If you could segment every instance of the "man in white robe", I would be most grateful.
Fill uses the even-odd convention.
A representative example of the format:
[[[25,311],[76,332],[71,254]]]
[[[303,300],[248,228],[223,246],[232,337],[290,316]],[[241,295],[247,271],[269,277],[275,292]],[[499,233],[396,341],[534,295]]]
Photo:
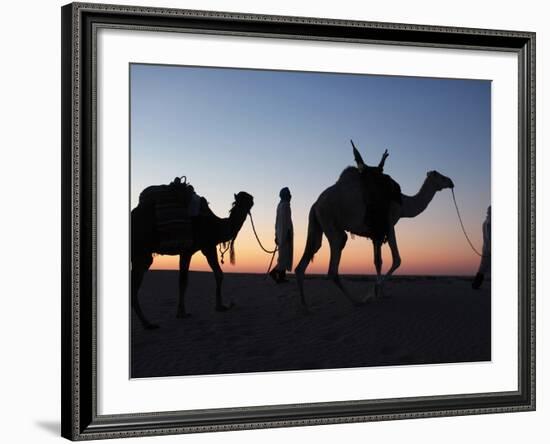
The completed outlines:
[[[270,276],[278,283],[288,282],[286,279],[286,271],[292,270],[293,254],[293,228],[290,203],[291,197],[290,190],[286,187],[279,192],[280,200],[277,208],[275,228],[275,240],[278,250],[278,258],[276,266],[270,271]]]
[[[486,218],[482,225],[483,241],[482,255],[478,271],[472,283],[472,289],[479,289],[484,279],[485,275],[491,273],[491,206],[488,206]]]

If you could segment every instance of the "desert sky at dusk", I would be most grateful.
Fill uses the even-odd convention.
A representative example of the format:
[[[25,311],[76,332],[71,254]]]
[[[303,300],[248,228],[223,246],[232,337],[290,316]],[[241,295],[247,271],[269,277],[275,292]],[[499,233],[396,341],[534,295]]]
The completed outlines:
[[[353,139],[367,164],[377,165],[385,148],[390,152],[384,171],[400,183],[403,194],[416,195],[429,170],[436,170],[452,179],[464,222],[474,245],[480,250],[482,244],[481,227],[491,197],[491,81],[212,68],[133,64],[130,68],[131,96],[131,209],[137,205],[139,194],[148,185],[167,183],[184,174],[197,192],[209,201],[211,209],[220,217],[227,217],[236,192],[245,191],[254,196],[253,214],[260,238],[267,248],[273,248],[275,215],[281,187],[289,187],[293,197],[291,203],[294,228],[294,267],[299,260],[305,244],[308,211],[320,193],[335,182],[344,167],[354,164],[349,139]],[[402,263],[396,274],[473,275],[477,270],[479,259],[471,250],[461,232],[449,189],[436,194],[426,211],[415,218],[400,220],[396,228]],[[231,265],[227,254],[223,271],[265,273],[270,259],[257,245],[248,219],[236,239],[236,265]],[[374,274],[372,243],[364,238],[349,238],[341,260],[341,274]],[[327,240],[323,237],[323,245],[307,273],[327,273],[329,252]],[[151,269],[178,269],[178,256],[156,256]],[[199,251],[193,258],[190,270],[210,270]],[[383,247],[384,271],[391,265],[391,257],[387,244]]]

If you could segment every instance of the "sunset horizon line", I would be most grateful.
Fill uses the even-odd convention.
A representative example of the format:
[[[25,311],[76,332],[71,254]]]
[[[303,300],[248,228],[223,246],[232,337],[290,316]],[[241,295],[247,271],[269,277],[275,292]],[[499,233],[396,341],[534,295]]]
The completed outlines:
[[[447,273],[436,273],[438,272],[430,273],[404,274],[400,274],[396,272],[392,276],[392,278],[399,277],[414,277],[427,276],[450,277],[469,277],[473,275],[470,273],[463,273],[465,274],[455,273],[451,274]],[[247,272],[239,271],[227,271],[223,270],[224,274],[256,275],[262,276],[266,276],[268,272],[255,272],[251,271]],[[376,277],[376,274],[370,273],[346,272],[340,272],[339,276],[369,276]],[[148,271],[165,271],[178,272],[179,268],[152,268]],[[327,276],[327,273],[322,273],[315,272],[311,273],[307,273],[305,276],[306,280],[308,276]],[[212,273],[212,270],[191,270],[190,268],[189,272],[198,273]],[[294,271],[289,271],[286,276],[293,276],[295,275]]]

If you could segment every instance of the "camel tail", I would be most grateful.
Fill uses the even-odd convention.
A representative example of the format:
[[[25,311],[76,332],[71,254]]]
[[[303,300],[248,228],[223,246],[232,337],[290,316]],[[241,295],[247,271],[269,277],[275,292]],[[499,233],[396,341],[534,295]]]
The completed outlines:
[[[319,223],[315,209],[315,203],[311,208],[309,214],[307,240],[303,255],[295,270],[298,285],[301,298],[301,302],[304,307],[306,306],[304,295],[303,284],[305,272],[308,265],[313,259],[314,255],[321,247],[323,231]]]
[[[309,262],[313,262],[315,255],[321,246],[322,238],[322,229],[318,221],[317,216],[315,210],[315,205],[313,205],[310,210],[308,218],[308,232],[306,245],[304,255],[309,252],[310,256]]]
[[[308,263],[313,261],[314,256],[321,246],[322,240],[322,229],[318,221],[315,209],[315,203],[310,209],[308,221],[308,230],[306,244],[303,255],[296,269],[297,272],[304,272]]]

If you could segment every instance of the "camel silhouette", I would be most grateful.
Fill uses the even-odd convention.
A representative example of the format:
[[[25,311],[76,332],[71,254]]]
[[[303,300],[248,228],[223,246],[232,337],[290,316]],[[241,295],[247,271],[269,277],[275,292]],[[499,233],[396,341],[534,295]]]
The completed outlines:
[[[223,306],[221,295],[223,272],[220,267],[216,248],[218,244],[230,242],[230,257],[234,263],[234,242],[253,204],[253,197],[244,191],[234,195],[235,200],[227,218],[219,218],[210,209],[205,199],[201,198],[201,209],[198,216],[191,218],[191,227],[192,239],[189,244],[176,250],[167,251],[162,248],[156,226],[154,204],[141,204],[132,210],[131,215],[131,296],[132,306],[136,314],[145,328],[152,329],[159,326],[148,321],[143,313],[138,300],[138,291],[141,285],[144,275],[153,262],[153,253],[179,255],[179,293],[177,311],[177,318],[187,317],[184,298],[187,284],[189,267],[192,256],[199,251],[203,253],[214,274],[216,285],[216,311],[225,311],[232,307]]]
[[[305,300],[303,283],[306,269],[321,245],[323,233],[328,240],[330,248],[330,258],[328,276],[346,296],[355,302],[341,281],[338,272],[341,255],[347,240],[346,231],[359,236],[369,236],[370,228],[365,225],[366,208],[362,186],[361,171],[366,167],[360,155],[355,154],[357,167],[348,167],[341,174],[337,182],[322,192],[310,209],[306,245],[302,257],[295,270],[302,306],[308,308]],[[380,297],[382,293],[382,284],[401,264],[395,231],[395,224],[402,218],[414,218],[425,210],[437,192],[454,186],[452,180],[435,171],[429,171],[418,193],[413,196],[401,195],[401,202],[392,201],[387,212],[388,228],[387,239],[392,255],[392,264],[385,276],[381,276],[382,261],[381,248],[383,243],[381,239],[373,240],[374,254],[374,262],[378,278],[374,287],[374,297]]]

